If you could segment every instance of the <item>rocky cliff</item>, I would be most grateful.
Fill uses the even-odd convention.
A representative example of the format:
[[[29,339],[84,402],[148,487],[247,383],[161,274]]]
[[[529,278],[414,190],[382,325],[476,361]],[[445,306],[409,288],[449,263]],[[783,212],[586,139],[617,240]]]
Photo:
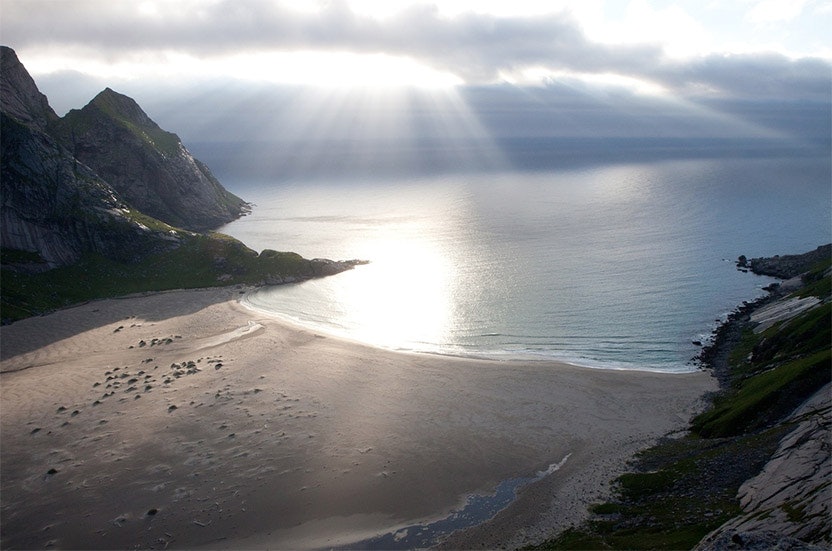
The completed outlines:
[[[830,315],[832,275],[832,247],[825,245],[804,254],[752,259],[752,271],[789,279],[780,286],[771,286],[771,296],[751,306],[747,316],[733,322],[746,325],[745,349],[741,341],[732,347],[749,353],[742,359],[735,352],[731,379],[735,387],[778,385],[771,399],[758,401],[745,416],[753,415],[762,428],[782,429],[783,433],[774,452],[758,473],[744,482],[737,491],[740,512],[706,536],[696,547],[696,551],[724,551],[738,549],[776,549],[813,550],[828,549],[832,541],[832,389],[830,382]],[[790,367],[796,375],[790,380],[771,376]]]
[[[82,109],[72,111],[51,126],[76,159],[88,166],[111,185],[127,203],[146,214],[173,226],[198,231],[215,228],[241,216],[247,209],[246,203],[223,188],[206,166],[194,158],[183,145],[177,135],[163,130],[147,116],[134,100],[107,88]]]
[[[132,99],[106,88],[85,107],[58,118],[11,48],[0,47],[0,298],[4,323],[81,301],[136,292],[221,285],[283,283],[334,274],[353,267],[358,261],[307,260],[296,254],[266,250],[259,254],[235,239],[204,230],[236,219],[249,205],[223,188],[204,165],[191,156],[177,136],[158,127]]]
[[[0,200],[0,244],[5,251],[19,251],[12,258],[17,267],[36,271],[74,263],[86,252],[95,252],[115,259],[128,260],[149,252],[171,247],[177,236],[168,232],[171,228],[153,231],[133,218],[131,209],[108,183],[87,166],[79,162],[50,130],[59,120],[11,49],[2,47],[0,51],[0,162],[2,193]]]
[[[777,450],[758,475],[746,481],[740,488],[738,494],[743,512],[710,534],[696,547],[696,551],[719,551],[735,549],[826,549],[830,541],[830,511],[832,496],[829,485],[832,478],[832,445],[830,438],[832,427],[832,408],[830,404],[830,385],[826,385],[782,422],[795,426],[780,442]]]
[[[0,98],[0,111],[25,125],[34,127],[40,130],[45,130],[48,125],[58,120],[58,117],[49,105],[46,96],[41,93],[33,80],[17,57],[14,51],[4,46],[0,46]]]

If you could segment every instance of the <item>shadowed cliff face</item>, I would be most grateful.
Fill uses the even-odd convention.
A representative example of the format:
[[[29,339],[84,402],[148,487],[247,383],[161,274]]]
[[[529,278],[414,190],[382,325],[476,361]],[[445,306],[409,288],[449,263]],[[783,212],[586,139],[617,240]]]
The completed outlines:
[[[58,118],[12,49],[0,46],[0,121],[2,125],[0,244],[4,250],[3,265],[36,272],[74,263],[85,253],[99,254],[117,261],[132,261],[151,253],[176,248],[187,233],[174,228],[201,230],[216,227],[242,215],[248,204],[224,189],[206,167],[190,155],[176,135],[160,129],[132,99],[107,89],[80,111],[72,111],[64,119]]]
[[[85,252],[94,252],[116,260],[131,260],[149,252],[170,247],[175,241],[172,235],[161,236],[129,218],[129,210],[109,185],[86,167],[77,163],[55,140],[35,127],[22,124],[5,113],[0,113],[2,120],[2,159],[0,165],[2,176],[2,207],[0,211],[0,242],[3,248],[35,253],[23,268],[36,271],[73,263]]]
[[[144,113],[134,100],[107,88],[81,110],[73,110],[55,124],[56,133],[77,159],[91,168],[114,188],[126,202],[144,213],[173,226],[198,231],[214,228],[237,218],[245,212],[247,203],[225,190],[206,167],[190,154],[175,134],[164,131]]]
[[[48,124],[58,120],[58,117],[49,105],[46,96],[41,93],[33,80],[17,57],[14,51],[4,46],[0,46],[0,110],[24,125],[31,126],[44,130]]]
[[[250,285],[278,284],[331,275],[352,268],[358,261],[336,262],[323,259],[307,260],[294,253],[267,250],[259,254],[233,238],[210,232],[191,231],[216,227],[245,213],[249,205],[223,188],[206,167],[189,154],[176,135],[160,129],[132,99],[107,89],[82,109],[59,119],[11,49],[0,46],[0,265],[0,300],[4,323],[82,301],[146,291],[245,284]]]
[[[0,183],[2,187],[0,215],[0,243],[3,249],[21,251],[30,254],[16,257],[12,263],[19,268],[36,271],[73,263],[86,252],[97,253],[116,260],[131,260],[149,252],[167,249],[176,245],[177,240],[174,234],[155,232],[133,219],[129,207],[105,180],[75,158],[49,130],[59,120],[12,50],[0,47],[0,86],[2,93],[0,116],[1,131]]]

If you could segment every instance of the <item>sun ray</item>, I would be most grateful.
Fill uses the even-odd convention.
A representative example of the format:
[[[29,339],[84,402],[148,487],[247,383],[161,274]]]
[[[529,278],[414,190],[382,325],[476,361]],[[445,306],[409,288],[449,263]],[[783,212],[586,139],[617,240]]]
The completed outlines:
[[[257,91],[241,100],[246,108],[232,110],[243,113],[247,120],[232,125],[246,130],[246,136],[229,136],[232,142],[247,142],[250,149],[238,152],[242,163],[257,158],[257,166],[263,173],[263,180],[284,181],[319,178],[352,179],[375,179],[395,174],[417,174],[422,171],[501,170],[507,168],[507,161],[489,132],[456,89],[430,90],[401,87],[392,88],[358,87],[344,88],[262,85]],[[204,118],[209,119],[212,115],[205,111]],[[222,117],[223,113],[214,113],[212,117]],[[205,96],[206,105],[210,104],[209,96]]]

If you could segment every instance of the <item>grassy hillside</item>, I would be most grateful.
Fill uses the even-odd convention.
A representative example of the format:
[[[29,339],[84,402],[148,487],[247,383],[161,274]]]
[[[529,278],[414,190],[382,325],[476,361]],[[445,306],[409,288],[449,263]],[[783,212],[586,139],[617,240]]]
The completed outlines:
[[[81,110],[70,110],[60,124],[56,124],[62,131],[71,135],[73,133],[84,134],[94,129],[98,121],[98,117],[103,116],[119,125],[143,142],[163,155],[175,155],[181,146],[180,138],[175,134],[165,131],[148,119],[145,124],[137,124],[135,112],[141,110],[132,101],[108,88],[93,99],[88,106]],[[128,116],[124,110],[131,112]],[[96,111],[100,111],[100,116]]]
[[[14,271],[7,269],[0,270],[0,313],[5,323],[89,300],[119,296],[139,292],[219,286],[237,284],[279,283],[286,280],[303,279],[320,275],[314,263],[296,254],[266,250],[259,254],[232,238],[216,233],[190,235],[177,249],[152,254],[137,262],[119,262],[99,255],[87,254],[76,264],[35,274]],[[26,252],[3,250],[3,265],[7,265]]]
[[[693,419],[688,436],[665,440],[638,455],[632,465],[632,471],[616,479],[614,495],[609,502],[592,506],[590,520],[533,549],[691,549],[706,535],[741,512],[736,493],[744,481],[758,474],[792,426],[782,420],[807,398],[832,379],[832,349],[830,298],[830,260],[825,260],[804,277],[804,285],[794,296],[816,296],[825,302],[794,318],[778,323],[762,333],[754,333],[748,321],[743,322],[742,338],[731,352],[729,361],[730,383],[715,398],[709,409]]]

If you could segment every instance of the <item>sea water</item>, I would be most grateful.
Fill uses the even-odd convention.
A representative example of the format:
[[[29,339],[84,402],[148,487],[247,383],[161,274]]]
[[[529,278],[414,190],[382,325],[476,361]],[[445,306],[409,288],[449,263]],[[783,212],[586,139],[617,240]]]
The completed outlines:
[[[265,248],[295,251],[308,258],[363,259],[370,263],[338,275],[297,284],[261,288],[247,295],[246,305],[321,331],[391,349],[504,359],[554,359],[591,367],[685,371],[695,368],[691,360],[716,323],[742,301],[757,298],[773,280],[738,271],[734,262],[740,254],[750,257],[804,252],[830,240],[830,162],[828,157],[783,155],[752,158],[720,157],[670,160],[612,161],[530,169],[512,167],[374,174],[367,171],[274,177],[263,181],[224,181],[231,190],[256,205],[251,214],[220,229],[259,251]]]

